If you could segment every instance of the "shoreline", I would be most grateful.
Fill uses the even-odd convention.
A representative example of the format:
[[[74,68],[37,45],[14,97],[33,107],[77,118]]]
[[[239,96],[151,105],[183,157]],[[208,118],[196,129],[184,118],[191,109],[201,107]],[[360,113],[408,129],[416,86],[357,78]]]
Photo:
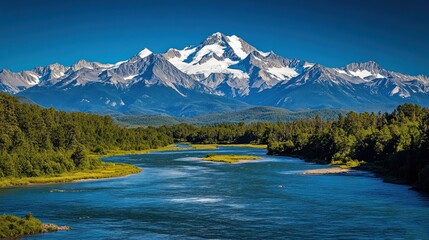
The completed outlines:
[[[131,164],[106,162],[102,161],[102,165],[98,169],[69,172],[67,172],[51,176],[25,177],[20,178],[16,177],[12,178],[0,178],[0,189],[4,188],[42,185],[67,183],[91,181],[113,178],[124,177],[138,173],[143,170]],[[192,148],[183,148],[179,147],[175,144],[171,144],[157,149],[133,150],[128,151],[120,150],[116,150],[108,151],[104,154],[89,154],[89,156],[94,156],[102,159],[110,157],[119,156],[135,155],[148,154],[153,152],[170,151],[202,150],[217,149],[218,146],[244,147],[257,148],[266,148],[266,145],[244,144],[202,144],[180,143],[188,145]]]
[[[396,176],[392,176],[388,174],[377,166],[373,164],[367,164],[356,167],[347,168],[345,168],[351,171],[355,170],[367,172],[372,174],[376,177],[380,178],[383,182],[388,183],[408,186],[410,190],[414,190],[420,192],[425,192],[415,186],[415,185],[408,183]],[[320,159],[314,158],[308,158],[294,154],[287,155],[285,154],[271,154],[269,155],[276,156],[282,156],[289,157],[298,158],[306,162],[310,162],[323,165],[326,165],[339,168],[338,165],[331,165]]]
[[[134,150],[116,150],[106,151],[106,153],[102,154],[90,154],[88,155],[98,157],[101,159],[111,157],[119,156],[136,155],[149,154],[149,153],[165,151],[175,151],[192,150],[192,148],[181,148],[176,146],[176,144],[171,144],[166,146],[154,149]]]
[[[201,150],[213,150],[218,148],[216,147],[238,147],[262,149],[266,149],[268,145],[264,144],[195,144],[187,142],[177,142],[179,143],[172,144],[162,147],[154,149],[136,150],[115,150],[107,151],[103,154],[95,154],[93,153],[88,155],[102,158],[100,159],[109,157],[120,156],[134,155],[149,154],[154,152],[171,151],[178,151]],[[177,147],[177,144],[182,144],[190,147]]]
[[[249,160],[247,159],[237,160],[233,162],[223,161],[209,160],[205,160],[202,158],[197,158],[199,159],[194,159],[198,161],[209,162],[216,163],[233,164],[237,164],[253,162],[260,160],[260,159]]]
[[[116,156],[136,155],[152,153],[151,152],[165,151],[186,150],[183,148],[179,148],[174,144],[156,149],[149,149],[137,151],[135,150],[125,151],[121,150],[108,152],[105,154],[89,154],[89,156],[99,157],[103,164],[98,169],[69,172],[62,173],[54,176],[25,177],[21,178],[13,177],[15,178],[0,178],[0,189],[8,188],[43,185],[56,184],[70,183],[92,181],[114,178],[125,177],[139,173],[143,170],[142,169],[131,164],[106,162],[101,159]]]
[[[136,166],[128,164],[105,162],[103,162],[103,165],[97,169],[93,170],[88,170],[64,173],[54,176],[29,177],[19,178],[8,178],[0,179],[0,189],[9,188],[34,186],[54,184],[58,184],[80,182],[92,181],[101,180],[112,178],[126,177],[135,174],[139,173],[143,170]]]
[[[208,154],[206,157],[200,158],[199,159],[199,160],[204,161],[215,162],[220,163],[235,164],[252,161],[257,161],[262,159],[262,158],[258,156],[244,155],[215,155],[217,154],[212,155]]]
[[[331,167],[331,168],[313,169],[305,170],[300,173],[300,174],[307,175],[321,175],[338,174],[345,174],[351,172],[349,171],[353,171],[351,169],[336,167]]]
[[[0,215],[0,239],[19,239],[23,237],[53,232],[62,231],[67,231],[73,229],[69,226],[63,225],[63,226],[55,224],[49,223],[44,223],[35,217],[29,212],[22,218],[18,216],[9,214],[4,214]]]
[[[267,149],[267,145],[265,144],[197,144],[185,142],[181,143],[182,144],[186,144],[193,148],[187,150],[213,150],[218,148],[216,147],[237,147],[263,149]]]
[[[66,231],[71,230],[73,229],[69,226],[61,226],[56,224],[48,223],[42,223],[42,232],[40,233],[47,233],[61,231]]]

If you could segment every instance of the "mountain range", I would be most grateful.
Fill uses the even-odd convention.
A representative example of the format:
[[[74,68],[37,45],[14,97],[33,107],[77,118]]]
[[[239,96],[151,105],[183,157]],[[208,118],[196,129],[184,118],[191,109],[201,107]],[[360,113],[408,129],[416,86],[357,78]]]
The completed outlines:
[[[384,69],[376,62],[352,63],[343,67],[331,68],[297,59],[288,59],[271,52],[262,52],[235,35],[227,36],[221,33],[214,33],[198,45],[177,49],[172,48],[161,54],[155,54],[146,48],[129,59],[112,64],[105,64],[81,60],[70,66],[64,66],[57,63],[20,72],[12,72],[4,68],[0,73],[0,91],[27,98],[40,105],[70,111],[79,111],[117,115],[129,115],[156,114],[188,117],[207,113],[231,111],[248,108],[252,106],[268,106],[285,108],[291,110],[338,109],[361,111],[382,111],[391,110],[399,104],[406,102],[417,103],[425,106],[429,105],[429,78],[423,75],[412,76]]]

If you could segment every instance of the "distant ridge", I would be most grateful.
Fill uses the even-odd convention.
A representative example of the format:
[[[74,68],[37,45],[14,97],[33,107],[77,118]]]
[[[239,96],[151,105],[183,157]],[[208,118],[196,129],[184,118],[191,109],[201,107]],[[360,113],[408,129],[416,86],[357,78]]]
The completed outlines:
[[[289,122],[297,120],[316,117],[318,115],[323,119],[337,119],[340,114],[346,114],[348,111],[331,109],[315,110],[307,110],[294,112],[279,108],[269,107],[251,107],[251,108],[240,110],[222,113],[206,114],[197,116],[190,118],[184,118],[161,115],[122,116],[119,116],[115,118],[119,124],[130,127],[143,126],[150,126],[173,125],[184,123],[198,125],[211,125],[225,123],[238,123],[243,122],[247,124],[254,122]]]

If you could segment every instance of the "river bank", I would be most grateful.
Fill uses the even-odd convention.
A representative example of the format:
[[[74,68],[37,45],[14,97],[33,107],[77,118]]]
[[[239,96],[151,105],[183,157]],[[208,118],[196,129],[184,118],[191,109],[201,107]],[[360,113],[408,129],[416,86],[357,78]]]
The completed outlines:
[[[0,178],[0,188],[18,186],[43,184],[64,183],[80,181],[86,181],[109,178],[120,177],[138,173],[141,172],[141,169],[132,165],[106,162],[102,162],[101,166],[95,169],[91,170],[76,171],[70,172],[47,176],[29,177],[24,177],[20,178],[14,177],[10,177]],[[178,151],[195,149],[202,150],[206,150],[215,149],[220,146],[243,147],[262,148],[266,148],[266,145],[242,144],[196,144],[182,143],[190,147],[181,147],[177,144],[173,144],[155,149],[135,150],[110,150],[100,154],[93,153],[88,155],[93,157],[104,158],[115,156],[136,155],[164,151]]]
[[[153,239],[207,238],[218,239],[226,238],[235,239],[281,239],[286,234],[292,238],[321,239],[344,238],[345,234],[349,238],[357,239],[363,236],[370,236],[375,239],[396,238],[423,239],[429,223],[423,218],[429,214],[427,206],[427,197],[414,191],[408,191],[405,186],[384,183],[378,178],[352,173],[348,174],[304,175],[296,174],[305,170],[323,167],[307,163],[301,160],[265,155],[265,149],[250,149],[223,147],[216,150],[173,151],[169,152],[137,155],[130,157],[116,157],[103,160],[133,164],[144,170],[144,173],[110,180],[4,189],[0,191],[1,196],[0,207],[3,212],[21,215],[23,211],[30,210],[44,221],[73,227],[72,231],[61,231],[54,233],[33,235],[28,239],[58,240],[79,239],[131,239],[137,236]],[[210,163],[197,160],[211,153],[227,155],[245,155],[250,154],[263,158],[253,163],[235,164]]]
[[[225,163],[239,163],[244,162],[257,160],[261,160],[262,158],[258,156],[242,155],[222,155],[212,154],[208,154],[206,157],[202,158],[201,159],[201,160],[206,161],[218,162]]]
[[[209,150],[216,149],[219,147],[242,147],[249,148],[266,149],[268,145],[264,144],[196,144],[184,142],[184,143],[181,144],[185,144],[189,146],[194,149],[201,150]]]
[[[85,180],[92,180],[108,178],[120,177],[141,172],[141,169],[135,166],[127,164],[117,163],[103,162],[101,166],[96,169],[92,170],[87,170],[70,172],[49,176],[32,177],[14,178],[0,178],[0,188],[8,187],[28,185],[50,184],[55,183],[63,183],[80,181]]]
[[[351,171],[350,169],[337,167],[334,167],[332,168],[315,169],[307,170],[303,171],[302,174],[307,175],[317,175],[334,174],[338,174],[347,173]]]
[[[327,162],[321,159],[314,158],[310,158],[303,156],[298,155],[300,154],[291,154],[287,155],[281,154],[270,154],[276,156],[286,156],[290,157],[299,158],[306,162],[310,162],[319,164],[328,165],[332,166],[334,168],[326,168],[332,170],[319,169],[304,171],[301,174],[316,175],[333,174],[337,174],[348,173],[353,170],[366,172],[370,173],[379,178],[383,179],[383,182],[401,185],[406,185],[410,187],[408,189],[422,192],[426,192],[414,184],[411,184],[403,179],[397,176],[390,174],[383,168],[373,163],[366,163],[358,166],[352,167],[345,165],[334,165]]]
[[[43,223],[38,219],[33,217],[31,213],[27,213],[25,217],[21,218],[17,216],[11,215],[0,215],[0,238],[13,239],[24,236],[53,232],[71,230],[71,226],[60,226],[55,224],[49,223]]]
[[[0,178],[0,188],[19,186],[32,185],[64,183],[83,181],[87,181],[110,178],[121,177],[141,172],[141,169],[135,166],[128,164],[106,162],[102,162],[102,165],[95,169],[69,172],[53,175],[33,177],[24,177],[20,178],[14,177],[10,177]],[[89,154],[90,157],[105,158],[113,156],[119,156],[143,154],[160,151],[168,151],[183,150],[187,149],[178,147],[174,144],[173,144],[155,149],[135,150],[111,150],[101,154],[97,154],[93,153]]]

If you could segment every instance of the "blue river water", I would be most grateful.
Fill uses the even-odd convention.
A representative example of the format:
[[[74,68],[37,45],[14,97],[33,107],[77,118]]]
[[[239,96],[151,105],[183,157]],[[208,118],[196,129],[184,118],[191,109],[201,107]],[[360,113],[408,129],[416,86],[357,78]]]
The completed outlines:
[[[329,239],[429,239],[429,196],[415,191],[408,190],[407,186],[384,183],[381,179],[366,173],[331,175],[303,175],[298,173],[307,169],[325,168],[329,166],[308,163],[296,158],[271,156],[266,156],[266,149],[222,147],[217,150],[190,150],[106,158],[105,161],[122,162],[136,165],[144,169],[141,173],[125,177],[92,181],[0,189],[0,212],[21,215],[30,212],[44,222],[71,226],[74,230],[42,234],[26,237],[26,239]],[[263,160],[236,164],[227,164],[199,161],[195,159],[210,152],[221,154],[249,154],[262,156]]]

